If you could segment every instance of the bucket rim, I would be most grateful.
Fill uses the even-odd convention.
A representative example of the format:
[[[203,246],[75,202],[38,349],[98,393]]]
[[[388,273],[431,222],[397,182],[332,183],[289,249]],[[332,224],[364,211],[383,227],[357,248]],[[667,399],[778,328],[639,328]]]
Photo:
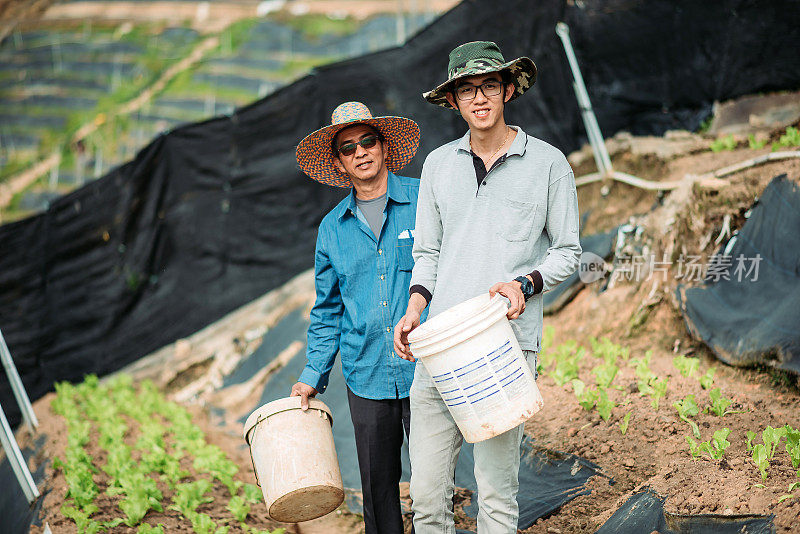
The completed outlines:
[[[505,316],[507,308],[500,293],[494,295],[494,297],[488,297],[488,293],[482,293],[482,294],[464,301],[449,308],[440,314],[430,319],[409,333],[408,338],[409,343],[417,345],[428,340],[433,337],[443,335],[457,328],[461,328],[464,324],[464,321],[458,321],[457,318],[444,322],[444,324],[437,328],[430,328],[431,322],[437,318],[460,307],[465,307],[473,302],[482,299],[487,299],[486,302],[474,310],[472,317],[474,317],[491,310],[489,309],[497,307],[497,312],[503,311],[502,315]]]
[[[249,433],[257,424],[271,416],[281,412],[301,409],[301,396],[291,396],[272,401],[261,406],[249,415],[244,425],[244,431],[243,436],[247,444],[250,445],[249,438]],[[331,425],[333,424],[333,417],[330,408],[323,402],[314,398],[308,398],[309,410],[313,409],[325,412]]]

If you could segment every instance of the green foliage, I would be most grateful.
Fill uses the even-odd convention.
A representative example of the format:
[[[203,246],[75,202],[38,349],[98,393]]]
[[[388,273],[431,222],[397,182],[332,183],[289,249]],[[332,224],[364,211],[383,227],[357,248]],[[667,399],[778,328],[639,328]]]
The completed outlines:
[[[714,382],[714,375],[717,367],[712,367],[708,369],[706,373],[699,379],[700,384],[703,389],[708,389],[712,387]]]
[[[692,429],[693,435],[698,439],[700,439],[700,433],[697,424],[689,418],[697,416],[700,410],[696,403],[694,394],[689,394],[685,399],[674,402],[673,406],[678,412],[680,418],[689,424]]]
[[[230,511],[234,518],[241,522],[245,522],[246,518],[250,511],[250,506],[243,497],[239,496],[233,496],[230,500],[226,508]]]
[[[599,398],[597,402],[597,406],[598,412],[603,420],[607,422],[610,417],[611,413],[615,405],[614,401],[610,400],[605,389],[599,389]]]
[[[226,534],[229,528],[226,526],[222,526],[218,528],[216,523],[207,514],[201,513],[193,513],[190,517],[195,534]]]
[[[690,453],[693,458],[698,458],[701,454],[699,443],[689,436],[685,436],[685,439],[688,444],[690,448]]]
[[[749,134],[748,139],[749,149],[761,149],[766,145],[767,141],[765,140],[756,140],[754,134]]]
[[[731,399],[727,398],[723,396],[719,387],[712,389],[709,393],[709,397],[711,401],[710,411],[721,417],[728,413],[727,410],[728,406],[732,403]]]
[[[595,376],[598,387],[603,388],[609,388],[618,371],[618,367],[612,361],[608,361],[605,363],[593,368],[592,372]]]
[[[715,153],[723,151],[731,151],[735,149],[737,144],[732,134],[727,136],[721,137],[712,142],[710,146],[711,150]]]
[[[86,534],[95,534],[101,531],[102,527],[100,523],[90,518],[91,513],[78,509],[66,503],[62,505],[60,512],[66,517],[74,521],[77,527],[79,533]]]
[[[787,435],[787,431],[786,427],[772,428],[774,427],[768,426],[762,431],[762,440],[767,450],[768,458],[772,460],[779,444],[782,438],[783,438]]]
[[[788,424],[784,427],[786,432],[786,443],[785,447],[787,452],[790,456],[793,468],[796,469],[800,466],[800,429],[794,429]]]
[[[689,436],[684,436],[690,448],[690,453],[694,459],[704,454],[708,454],[709,458],[718,460],[722,458],[726,449],[731,445],[727,438],[730,433],[730,429],[725,428],[715,431],[711,440],[698,443]]]
[[[679,371],[682,376],[687,377],[693,377],[699,367],[699,358],[691,358],[683,355],[680,355],[673,358],[673,364]]]
[[[585,349],[572,342],[568,342],[559,346],[556,350],[556,366],[550,377],[561,387],[573,379],[578,378],[579,363],[585,354]]]
[[[204,496],[212,487],[212,483],[205,479],[200,479],[190,482],[176,485],[176,491],[173,497],[173,504],[168,508],[176,510],[188,517],[194,512],[199,505],[203,503],[212,502],[213,498]]]
[[[652,392],[650,393],[651,399],[651,404],[654,410],[658,411],[659,407],[659,400],[665,396],[668,383],[668,378],[664,378],[656,381],[651,382]]]
[[[248,502],[252,504],[256,504],[263,501],[263,494],[261,490],[258,486],[251,484],[244,484],[243,489],[244,497]]]
[[[746,444],[747,452],[751,452],[753,448],[753,439],[754,439],[759,435],[755,432],[751,431],[747,431],[746,434]]]
[[[573,390],[577,398],[579,403],[584,409],[588,411],[592,410],[599,397],[597,390],[593,389],[588,389],[582,381],[578,379],[573,379],[572,382]]]
[[[791,126],[786,128],[786,133],[780,137],[778,144],[781,147],[787,147],[800,146],[800,130],[797,128]]]
[[[197,507],[213,500],[207,493],[213,489],[213,481],[203,478],[181,484],[181,480],[197,474],[181,469],[181,459],[187,455],[194,456],[192,464],[197,471],[207,473],[227,486],[231,496],[227,507],[232,519],[241,519],[242,529],[247,532],[259,532],[242,522],[248,517],[250,505],[262,500],[259,487],[246,485],[242,496],[238,495],[243,483],[235,479],[238,469],[219,448],[208,444],[201,430],[192,423],[191,415],[182,407],[166,400],[157,388],[150,382],[134,385],[131,376],[120,375],[101,384],[96,376],[90,375],[78,386],[60,382],[56,387],[57,394],[52,404],[53,411],[65,416],[68,430],[68,445],[63,457],[54,459],[54,467],[63,471],[68,487],[68,498],[62,509],[64,515],[74,522],[79,532],[98,532],[115,528],[124,523],[142,533],[163,533],[163,526],[153,527],[142,522],[150,510],[164,512],[163,496],[158,484],[159,477],[173,490],[171,509],[179,511],[191,523],[196,532],[226,533],[229,527],[225,524],[216,525],[209,517],[197,512]],[[106,462],[98,467],[109,476],[105,491],[108,496],[122,496],[118,501],[119,510],[124,516],[101,522],[90,517],[99,510],[94,502],[100,492],[93,475],[101,472],[85,450],[90,438],[96,434],[96,444],[105,451]],[[138,429],[135,445],[130,445],[131,423]]]
[[[307,14],[294,16],[284,12],[278,12],[271,15],[271,18],[275,19],[282,23],[287,25],[302,33],[307,40],[316,41],[326,35],[342,36],[349,35],[357,31],[362,23],[353,17],[334,18],[324,14]]]
[[[630,362],[635,368],[635,374],[638,380],[637,383],[639,391],[641,395],[651,395],[653,391],[651,383],[655,381],[657,377],[650,369],[649,366],[652,355],[652,351],[650,350],[646,352],[644,357],[640,359],[631,359]]]
[[[137,530],[137,534],[165,534],[164,527],[161,523],[154,527],[146,523],[141,523]]]
[[[620,424],[620,430],[623,437],[626,433],[628,429],[630,418],[632,413],[630,410],[624,417],[622,422]]]
[[[604,336],[599,341],[592,337],[590,339],[591,350],[595,357],[603,359],[607,363],[616,363],[619,357],[626,361],[629,359],[630,353],[629,349],[620,345],[616,344]]]
[[[711,442],[702,442],[700,445],[701,452],[708,454],[713,459],[721,459],[725,451],[730,446],[730,442],[727,439],[731,431],[727,427],[714,432]]]
[[[768,476],[766,470],[770,463],[766,446],[762,444],[756,444],[752,450],[751,457],[753,461],[758,468],[761,474],[762,480],[766,480]]]

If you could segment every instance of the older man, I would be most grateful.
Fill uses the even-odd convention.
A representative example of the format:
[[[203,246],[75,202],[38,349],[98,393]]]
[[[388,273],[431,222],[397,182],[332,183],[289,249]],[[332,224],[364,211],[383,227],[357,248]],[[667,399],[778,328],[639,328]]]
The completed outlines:
[[[505,104],[532,86],[537,73],[533,61],[525,57],[506,62],[495,42],[473,42],[460,45],[449,54],[448,80],[423,96],[431,103],[459,112],[469,129],[465,135],[429,153],[423,168],[417,218],[414,267],[407,311],[395,328],[395,349],[399,356],[413,360],[406,335],[420,323],[420,315],[427,305],[432,316],[482,292],[499,293],[511,301],[507,315],[531,370],[535,371],[542,330],[542,292],[553,288],[576,270],[580,255],[577,196],[573,173],[564,155],[556,148],[505,122]],[[412,472],[411,487],[416,534],[454,533],[452,504],[454,469],[463,438],[426,369],[418,364],[410,396],[412,418],[410,448]],[[479,493],[478,534],[516,533],[519,512],[517,503],[519,451],[523,425],[474,445],[475,475]]]
[[[297,147],[297,160],[302,170],[311,178],[326,184],[351,189],[350,194],[323,218],[318,233],[315,258],[316,302],[311,312],[307,349],[308,362],[290,394],[301,397],[301,406],[306,409],[309,397],[325,391],[336,354],[340,353],[354,428],[363,493],[363,513],[367,534],[402,534],[403,528],[399,497],[401,466],[400,451],[404,434],[409,435],[409,390],[414,376],[414,364],[395,356],[392,349],[392,327],[404,314],[413,264],[412,250],[419,180],[394,175],[413,158],[419,143],[419,128],[415,122],[401,117],[373,117],[365,104],[350,101],[334,109],[331,124],[307,136]]]

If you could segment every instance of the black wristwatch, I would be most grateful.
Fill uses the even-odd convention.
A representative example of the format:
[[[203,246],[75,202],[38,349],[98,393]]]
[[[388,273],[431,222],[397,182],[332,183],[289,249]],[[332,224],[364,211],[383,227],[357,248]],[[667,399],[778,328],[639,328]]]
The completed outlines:
[[[523,294],[526,301],[532,297],[535,293],[535,289],[533,283],[529,280],[527,276],[520,276],[514,279],[521,283],[521,290]]]

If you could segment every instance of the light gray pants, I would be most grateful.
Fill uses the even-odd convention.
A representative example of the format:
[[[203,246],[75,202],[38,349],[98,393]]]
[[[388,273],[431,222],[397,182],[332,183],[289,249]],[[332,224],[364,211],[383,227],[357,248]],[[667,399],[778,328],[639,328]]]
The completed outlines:
[[[455,468],[463,437],[426,370],[420,362],[417,367],[410,393],[411,420],[409,445],[411,469],[410,493],[412,500],[415,534],[455,534],[453,507],[454,480]],[[478,489],[478,513],[477,522],[479,534],[516,534],[519,512],[516,498],[519,486],[520,445],[523,435],[523,424],[491,439],[474,444],[474,473]],[[536,351],[523,351],[532,372],[536,375]]]

